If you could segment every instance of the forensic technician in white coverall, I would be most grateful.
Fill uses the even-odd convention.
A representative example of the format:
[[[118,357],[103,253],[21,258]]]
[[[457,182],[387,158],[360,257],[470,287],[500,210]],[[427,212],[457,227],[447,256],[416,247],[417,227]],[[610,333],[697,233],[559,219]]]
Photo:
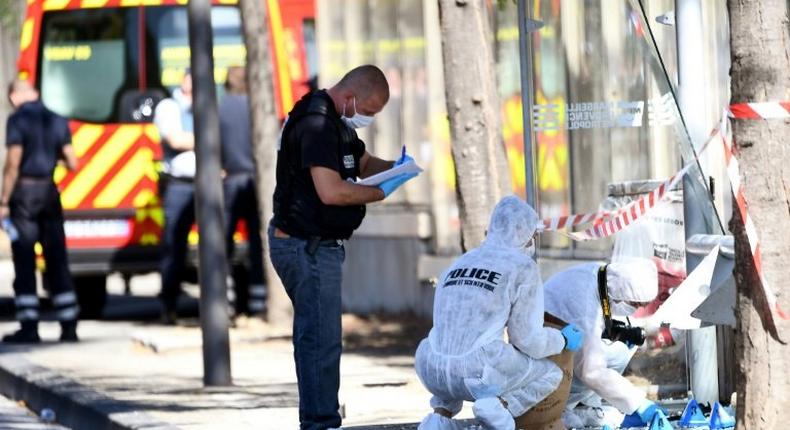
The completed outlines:
[[[537,265],[530,256],[539,216],[522,200],[513,195],[500,200],[493,211],[485,240],[481,246],[464,254],[445,272],[436,288],[433,315],[433,328],[417,349],[415,363],[416,371],[424,386],[432,393],[431,406],[435,410],[425,418],[418,428],[422,430],[463,428],[452,417],[461,410],[463,401],[474,401],[473,412],[485,429],[507,430],[516,428],[514,418],[520,416],[556,389],[562,378],[561,369],[545,357],[560,353],[563,349],[576,350],[582,342],[582,333],[571,324],[560,330],[544,327],[544,303],[542,283]],[[510,342],[503,341],[505,328]]]
[[[656,409],[655,403],[646,399],[645,393],[632,385],[622,374],[637,348],[628,341],[612,340],[614,331],[610,317],[608,332],[604,308],[609,306],[609,316],[627,317],[634,313],[637,307],[654,299],[657,294],[658,286],[656,266],[650,259],[623,257],[607,265],[600,263],[589,263],[573,266],[554,275],[545,282],[544,290],[546,311],[579,327],[586,334],[581,350],[574,355],[574,375],[567,407],[562,419],[565,425],[574,428],[608,424],[614,428],[620,426],[623,421],[623,414],[630,414],[627,421],[634,426],[649,424]],[[601,397],[617,409],[601,408]],[[606,305],[601,301],[602,296],[608,299]]]

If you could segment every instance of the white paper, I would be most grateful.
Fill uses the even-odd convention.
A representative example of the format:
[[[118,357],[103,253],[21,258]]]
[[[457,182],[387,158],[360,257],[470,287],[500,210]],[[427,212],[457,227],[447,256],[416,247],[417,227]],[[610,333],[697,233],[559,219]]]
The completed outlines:
[[[700,328],[701,324],[700,320],[690,315],[711,293],[710,284],[720,248],[717,244],[694,270],[678,287],[656,312],[652,317],[653,323],[657,325],[664,323],[675,329],[688,330]]]
[[[423,170],[412,160],[398,166],[369,177],[360,180],[356,182],[358,185],[376,186],[386,181],[387,180],[402,174],[415,173],[420,174]]]

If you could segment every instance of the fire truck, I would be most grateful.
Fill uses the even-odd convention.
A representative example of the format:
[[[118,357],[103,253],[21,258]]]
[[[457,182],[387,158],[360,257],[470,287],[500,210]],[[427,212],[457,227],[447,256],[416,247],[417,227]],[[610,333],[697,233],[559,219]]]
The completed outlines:
[[[84,317],[100,317],[106,300],[106,278],[109,273],[120,272],[127,281],[134,274],[157,270],[160,253],[161,230],[164,222],[158,190],[158,174],[162,156],[158,133],[152,122],[155,105],[178,86],[190,60],[186,0],[29,0],[21,34],[18,76],[35,84],[45,105],[70,120],[73,147],[79,159],[79,168],[71,173],[60,167],[53,174],[61,193],[70,266]],[[267,2],[277,107],[281,118],[316,79],[315,26],[315,7],[312,0],[261,0]],[[218,97],[222,96],[228,66],[244,64],[246,55],[237,0],[213,0],[212,14],[215,69]],[[239,278],[245,277],[241,263],[244,246],[239,246],[233,273]],[[190,238],[193,267],[197,234],[194,228]],[[243,225],[236,236],[243,240]]]

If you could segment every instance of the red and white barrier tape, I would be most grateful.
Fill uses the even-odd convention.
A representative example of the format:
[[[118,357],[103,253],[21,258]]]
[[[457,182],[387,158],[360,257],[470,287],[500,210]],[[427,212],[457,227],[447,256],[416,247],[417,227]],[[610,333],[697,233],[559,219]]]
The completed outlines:
[[[762,286],[763,292],[772,317],[777,316],[787,321],[788,317],[780,307],[776,296],[765,277],[762,265],[761,249],[760,242],[756,227],[752,218],[748,212],[748,207],[741,181],[738,161],[734,154],[731,140],[726,137],[726,117],[723,121],[724,127],[721,127],[724,147],[725,159],[727,171],[734,197],[735,197],[741,218],[744,223],[745,231],[749,243],[754,265]]]
[[[598,212],[557,217],[542,220],[541,231],[557,231],[592,222],[596,225],[580,232],[563,233],[574,240],[583,241],[596,240],[611,236],[620,231],[643,216],[651,209],[655,207],[665,196],[667,191],[673,189],[692,166],[693,162],[686,166],[650,193],[643,196],[639,199],[615,211],[609,212]],[[714,139],[719,136],[720,127],[716,127],[700,150],[698,155],[703,153]]]
[[[667,191],[675,187],[677,184],[694,164],[690,163],[650,193],[635,201],[630,203],[617,212],[614,217],[598,224],[583,231],[566,233],[567,236],[577,241],[586,241],[595,240],[611,236],[627,227],[632,223],[643,216],[658,204],[665,196]]]
[[[730,105],[728,113],[731,118],[740,119],[786,119],[790,118],[790,101],[783,101],[781,102],[742,103]]]

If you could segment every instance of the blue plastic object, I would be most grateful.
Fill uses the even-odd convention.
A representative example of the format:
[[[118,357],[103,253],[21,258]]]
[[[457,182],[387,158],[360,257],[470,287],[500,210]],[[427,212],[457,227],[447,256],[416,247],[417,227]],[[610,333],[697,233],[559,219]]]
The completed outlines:
[[[679,423],[680,427],[684,429],[691,428],[708,427],[708,421],[704,415],[698,403],[695,399],[691,399],[685,408]]]
[[[716,429],[727,429],[734,428],[735,424],[735,418],[729,414],[727,410],[719,402],[715,402],[711,412],[709,429],[713,430]]]
[[[649,425],[648,430],[674,430],[674,429],[664,413],[664,412],[659,409],[655,414]]]
[[[618,428],[624,429],[635,428],[643,428],[647,425],[638,414],[635,412],[625,416],[623,421]]]

